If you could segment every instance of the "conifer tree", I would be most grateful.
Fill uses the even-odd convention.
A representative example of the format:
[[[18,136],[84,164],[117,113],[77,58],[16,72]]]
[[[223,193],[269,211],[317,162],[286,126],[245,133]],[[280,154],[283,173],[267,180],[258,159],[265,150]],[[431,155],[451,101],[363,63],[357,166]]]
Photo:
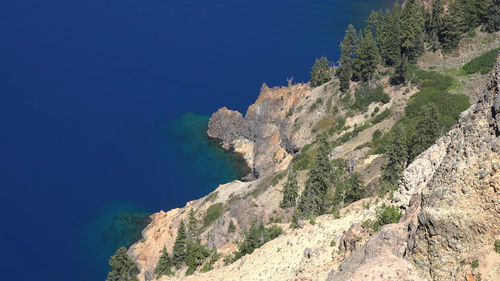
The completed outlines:
[[[347,181],[344,185],[345,194],[345,198],[344,200],[346,204],[349,204],[359,200],[365,197],[366,193],[366,189],[364,185],[364,182],[361,175],[357,172],[354,172],[347,180]]]
[[[429,22],[428,33],[433,44],[433,49],[437,49],[436,43],[437,45],[439,40],[438,35],[441,30],[442,30],[443,26],[443,22],[442,15],[444,12],[444,8],[443,1],[441,0],[435,0],[432,4],[431,16],[430,17]]]
[[[489,32],[495,32],[500,30],[500,0],[492,0],[489,7],[488,8],[486,19],[486,30]]]
[[[109,264],[111,268],[111,270],[108,274],[106,281],[138,281],[137,276],[139,272],[136,265],[132,259],[127,255],[127,249],[124,247],[120,247],[115,253],[109,260]]]
[[[399,180],[403,171],[405,169],[408,156],[408,149],[406,141],[406,133],[404,127],[400,126],[395,129],[394,133],[390,135],[387,146],[386,154],[387,162],[385,166],[383,167],[382,172],[381,180],[383,185],[388,185],[382,188],[383,191],[390,191],[386,188],[394,188]]]
[[[198,222],[196,218],[196,216],[192,208],[189,212],[189,217],[187,235],[187,240],[190,242],[194,242],[198,240],[199,240],[199,234],[200,236]]]
[[[402,53],[407,57],[408,61],[413,63],[424,51],[424,31],[426,19],[426,13],[425,9],[421,4],[416,2],[416,0],[407,0],[401,15],[402,24],[401,29],[401,41]]]
[[[296,201],[298,194],[299,189],[297,181],[297,179],[295,171],[290,171],[288,177],[287,181],[285,184],[283,192],[283,199],[280,204],[280,207],[283,208],[292,207],[296,205]]]
[[[325,57],[321,57],[320,59],[316,59],[311,72],[311,82],[310,80],[311,87],[317,87],[327,82],[331,79],[332,75],[331,70],[331,64],[329,60]]]
[[[186,254],[185,258],[185,262],[188,267],[186,274],[187,275],[191,274],[195,271],[197,267],[201,265],[206,258],[210,255],[210,251],[206,247],[206,246],[201,244],[200,231],[199,227],[199,223],[192,208],[189,213],[188,229],[187,233]]]
[[[357,37],[355,28],[351,23],[347,29],[344,38],[343,42],[341,44],[341,55],[340,64],[338,72],[340,83],[340,90],[344,92],[349,89],[350,83],[352,77],[353,69],[352,61],[356,50],[356,46],[357,42],[356,41]]]
[[[327,211],[328,195],[328,191],[330,187],[330,175],[331,167],[329,161],[330,148],[325,136],[321,135],[319,141],[319,147],[314,161],[310,170],[309,169],[308,177],[305,184],[305,188],[300,198],[298,208],[302,216],[306,218],[323,214]]]
[[[185,225],[183,220],[181,220],[180,224],[178,229],[177,236],[174,243],[173,250],[172,255],[173,253],[173,262],[176,268],[180,268],[184,262],[186,257],[187,236]]]
[[[232,219],[231,219],[228,227],[228,231],[226,232],[230,233],[234,233],[236,229]]]
[[[373,76],[375,72],[378,61],[378,49],[375,41],[371,31],[368,27],[365,31],[364,37],[361,31],[360,34],[360,39],[358,48],[356,52],[356,56],[354,60],[354,73],[356,78],[363,81],[369,81]]]
[[[171,269],[173,265],[173,261],[166,248],[166,246],[164,246],[163,250],[160,252],[162,253],[155,269],[156,278],[158,278],[164,275],[169,276],[173,275],[174,274]]]
[[[412,143],[409,155],[408,163],[411,163],[418,155],[431,146],[440,135],[439,125],[438,121],[439,115],[436,107],[433,104],[423,107],[420,117],[416,125],[415,134],[412,140]]]
[[[401,57],[401,14],[401,9],[398,3],[396,2],[393,7],[392,11],[389,15],[388,11],[385,18],[386,24],[383,43],[380,48],[381,48],[382,55],[387,65],[397,65]]]

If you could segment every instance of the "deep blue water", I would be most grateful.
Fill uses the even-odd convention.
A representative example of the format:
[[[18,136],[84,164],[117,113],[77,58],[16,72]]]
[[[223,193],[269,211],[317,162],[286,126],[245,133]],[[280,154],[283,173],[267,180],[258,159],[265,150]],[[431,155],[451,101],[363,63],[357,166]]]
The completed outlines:
[[[286,84],[286,78],[294,77],[296,81],[307,81],[314,58],[324,55],[337,60],[339,43],[348,23],[362,24],[370,9],[388,6],[392,1],[313,0],[191,1],[88,0],[4,1],[0,13],[0,211],[2,218],[0,225],[0,270],[4,280],[92,281],[105,279],[108,258],[119,245],[130,243],[138,231],[127,227],[141,221],[141,216],[159,210],[182,206],[185,202],[206,195],[219,184],[239,177],[237,161],[230,155],[213,146],[204,135],[209,114],[223,106],[243,111],[255,100],[262,82],[271,86]]]

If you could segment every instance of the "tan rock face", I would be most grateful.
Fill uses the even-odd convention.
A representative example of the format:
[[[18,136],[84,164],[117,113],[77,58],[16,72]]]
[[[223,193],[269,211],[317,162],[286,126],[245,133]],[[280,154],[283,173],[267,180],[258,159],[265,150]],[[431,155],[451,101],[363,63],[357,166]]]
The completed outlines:
[[[433,177],[422,191],[422,209],[418,216],[419,224],[415,240],[415,245],[411,250],[411,257],[423,274],[435,280],[445,280],[446,278],[463,279],[469,268],[460,264],[461,259],[467,260],[478,259],[480,264],[484,257],[478,255],[478,249],[490,245],[500,236],[500,201],[500,194],[496,188],[498,181],[500,158],[499,152],[495,145],[499,139],[498,122],[499,112],[495,110],[496,104],[499,100],[500,63],[498,59],[491,79],[481,99],[462,115],[457,128],[448,134],[451,140],[446,149],[446,154],[440,166],[435,172]],[[500,276],[497,271],[494,280],[499,280]],[[483,272],[484,277],[492,272]]]
[[[479,274],[486,280],[500,280],[500,260],[492,247],[494,241],[500,237],[500,195],[498,187],[500,169],[500,150],[497,145],[500,139],[499,107],[500,57],[481,99],[474,105],[462,114],[457,126],[421,155],[405,171],[394,201],[407,210],[405,214],[398,224],[386,225],[366,242],[362,247],[355,250],[341,264],[339,272],[333,275],[331,280],[463,280],[473,278]],[[469,265],[474,260],[478,260],[479,266],[476,270]]]
[[[253,177],[247,177],[250,179],[265,176],[274,172],[287,168],[293,154],[310,139],[311,133],[309,128],[299,134],[293,128],[294,121],[299,116],[306,115],[305,111],[299,112],[298,107],[305,103],[306,98],[313,96],[319,91],[314,91],[304,84],[299,84],[294,86],[269,88],[264,83],[257,101],[249,107],[244,118],[240,113],[223,108],[214,113],[210,119],[207,133],[211,137],[219,140],[224,149],[231,149],[242,154],[253,173]]]

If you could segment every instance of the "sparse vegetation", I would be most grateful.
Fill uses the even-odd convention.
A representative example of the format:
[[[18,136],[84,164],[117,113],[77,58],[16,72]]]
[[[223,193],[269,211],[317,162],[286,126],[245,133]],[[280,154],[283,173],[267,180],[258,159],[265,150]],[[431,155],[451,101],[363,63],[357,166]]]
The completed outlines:
[[[475,58],[463,66],[463,69],[469,74],[477,73],[486,74],[490,72],[493,66],[495,60],[498,55],[500,48],[496,48],[483,54],[478,57]]]
[[[368,83],[362,83],[361,86],[356,89],[355,94],[355,101],[351,107],[353,109],[359,110],[365,112],[370,104],[374,102],[380,102],[384,104],[390,102],[390,98],[383,90],[382,86],[380,85],[375,88],[370,88]]]
[[[496,253],[500,254],[500,240],[496,240],[494,243],[494,250]]]
[[[203,226],[206,227],[210,226],[216,220],[222,215],[223,211],[223,203],[218,203],[210,205],[206,212],[203,222]]]
[[[281,228],[277,226],[266,227],[261,223],[257,223],[255,220],[251,225],[251,227],[247,230],[243,230],[242,235],[244,236],[244,240],[240,242],[237,242],[238,246],[238,251],[233,255],[232,262],[236,261],[245,255],[250,254],[256,249],[279,236],[283,232]]]
[[[400,222],[399,221],[402,216],[402,213],[397,206],[388,206],[384,203],[377,211],[377,220],[374,222],[373,227],[374,231],[378,231],[383,225]]]

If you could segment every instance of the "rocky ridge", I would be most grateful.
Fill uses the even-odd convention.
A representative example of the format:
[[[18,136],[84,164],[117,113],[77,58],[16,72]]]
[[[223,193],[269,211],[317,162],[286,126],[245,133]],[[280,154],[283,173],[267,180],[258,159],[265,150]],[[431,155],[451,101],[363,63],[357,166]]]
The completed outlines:
[[[483,278],[497,278],[498,258],[492,251],[492,239],[498,239],[498,193],[498,147],[498,130],[500,126],[497,61],[497,67],[479,103],[462,114],[459,124],[420,156],[406,169],[393,202],[407,211],[399,223],[386,226],[372,236],[359,225],[366,219],[374,219],[378,207],[386,201],[370,198],[344,208],[341,219],[334,219],[329,215],[318,217],[316,225],[306,224],[303,229],[289,230],[287,224],[282,224],[285,234],[259,248],[255,252],[228,266],[219,261],[210,272],[186,277],[181,269],[174,277],[160,280],[239,280],[243,276],[249,280],[395,280],[458,280],[472,271],[470,265],[459,265],[462,260],[469,261],[484,254],[476,273],[481,272]],[[203,198],[189,202],[184,208],[153,214],[151,223],[143,232],[144,240],[133,245],[128,253],[136,262],[140,271],[139,280],[155,280],[153,272],[164,244],[171,251],[180,219],[186,219],[190,209],[203,216],[213,205],[221,208],[221,215],[210,225],[203,229],[202,240],[223,255],[236,250],[235,240],[240,239],[239,231],[247,227],[254,218],[264,221],[281,216],[285,222],[290,218],[290,210],[279,210],[285,171],[290,165],[294,154],[316,137],[313,128],[322,120],[329,118],[328,99],[333,104],[339,103],[338,86],[334,81],[314,89],[302,84],[285,87],[268,88],[264,85],[255,104],[250,106],[245,116],[237,112],[222,108],[211,117],[208,134],[219,141],[224,148],[242,154],[252,171],[246,182],[237,181],[220,186],[213,192]],[[395,123],[396,115],[368,129],[335,150],[331,156],[352,159],[355,169],[362,170],[368,182],[376,180],[376,167],[382,165],[377,155],[366,157],[366,150],[355,150],[377,128],[385,130]],[[403,109],[405,103],[416,90],[411,88],[408,94],[403,94],[405,89],[389,89],[392,100],[388,107]],[[348,117],[345,123],[352,125],[364,121],[363,115]],[[227,233],[227,227],[231,219],[236,225],[236,233]],[[299,186],[303,187],[305,171],[298,174]],[[453,227],[434,225],[458,221]],[[465,192],[455,186],[466,184]],[[368,114],[373,112],[375,105],[371,104]],[[452,271],[454,266],[461,269]]]

